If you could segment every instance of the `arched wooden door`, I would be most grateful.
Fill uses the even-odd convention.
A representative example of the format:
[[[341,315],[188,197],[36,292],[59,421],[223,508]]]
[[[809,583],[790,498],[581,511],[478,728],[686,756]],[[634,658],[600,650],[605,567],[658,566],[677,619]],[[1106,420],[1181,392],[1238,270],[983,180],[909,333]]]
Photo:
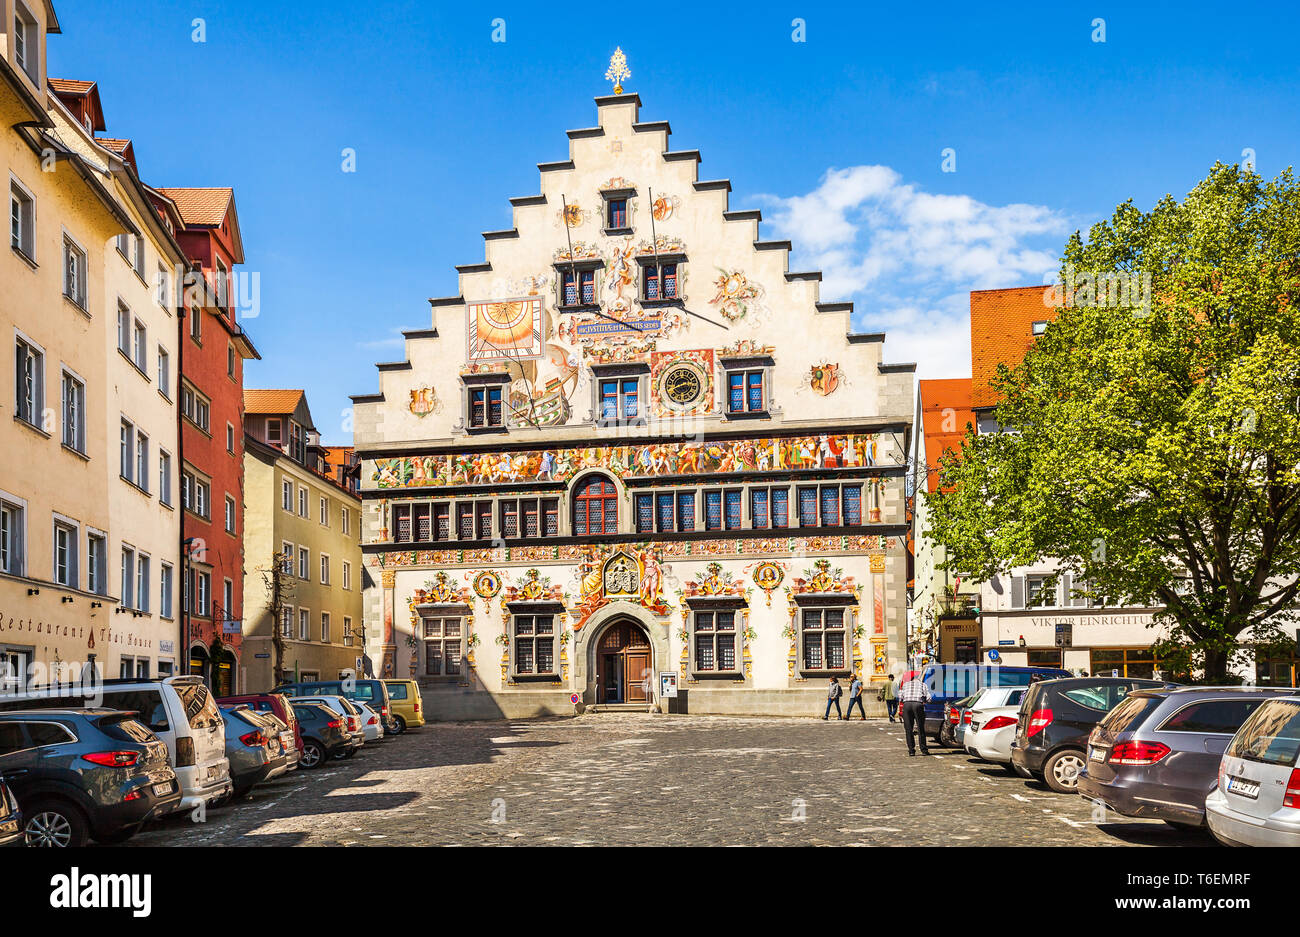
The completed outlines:
[[[648,636],[642,628],[630,622],[617,622],[609,627],[600,637],[596,651],[597,701],[601,703],[648,702],[644,681],[653,675],[652,664],[652,650]]]

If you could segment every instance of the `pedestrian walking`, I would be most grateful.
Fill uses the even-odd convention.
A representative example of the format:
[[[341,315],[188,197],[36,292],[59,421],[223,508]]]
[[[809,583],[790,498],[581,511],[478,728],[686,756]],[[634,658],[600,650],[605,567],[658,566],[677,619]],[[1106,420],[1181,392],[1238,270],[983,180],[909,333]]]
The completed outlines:
[[[849,699],[846,716],[844,717],[846,721],[850,719],[854,706],[858,707],[862,720],[866,720],[864,707],[862,702],[863,684],[858,675],[852,673],[849,694]]]
[[[894,674],[889,674],[887,682],[883,685],[878,692],[878,700],[884,703],[890,723],[896,722],[895,717],[897,705],[897,687],[894,682]]]
[[[827,721],[829,717],[829,713],[832,705],[834,705],[839,719],[844,719],[840,703],[840,698],[842,694],[842,687],[839,683],[836,677],[832,676],[828,686],[828,692],[826,712],[822,720]]]
[[[932,699],[932,692],[922,678],[922,672],[914,672],[909,680],[905,682],[899,690],[898,697],[902,705],[902,716],[909,757],[916,755],[916,746],[914,740],[914,729],[919,738],[921,755],[929,755],[925,724],[924,704]]]

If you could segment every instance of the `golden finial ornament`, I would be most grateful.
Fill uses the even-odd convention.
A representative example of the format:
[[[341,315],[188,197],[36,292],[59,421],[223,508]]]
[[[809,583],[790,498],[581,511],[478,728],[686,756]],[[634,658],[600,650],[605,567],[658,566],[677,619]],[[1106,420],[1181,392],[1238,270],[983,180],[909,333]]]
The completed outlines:
[[[614,94],[623,94],[622,80],[629,78],[631,73],[627,66],[627,59],[619,46],[610,59],[609,67],[605,75],[606,80],[614,82]]]

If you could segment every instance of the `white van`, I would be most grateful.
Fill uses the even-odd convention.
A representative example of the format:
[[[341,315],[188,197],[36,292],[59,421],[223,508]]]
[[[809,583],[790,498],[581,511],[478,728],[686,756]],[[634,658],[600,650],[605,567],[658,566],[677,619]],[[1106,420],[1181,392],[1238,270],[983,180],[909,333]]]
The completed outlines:
[[[211,805],[229,796],[233,790],[225,748],[224,722],[213,696],[200,676],[175,676],[161,680],[144,678],[105,680],[92,690],[103,700],[94,704],[113,709],[137,711],[141,721],[168,746],[170,761],[182,786],[182,799],[175,810],[190,810],[202,803]],[[57,686],[12,694],[0,694],[0,711],[90,706],[88,695],[92,687]]]

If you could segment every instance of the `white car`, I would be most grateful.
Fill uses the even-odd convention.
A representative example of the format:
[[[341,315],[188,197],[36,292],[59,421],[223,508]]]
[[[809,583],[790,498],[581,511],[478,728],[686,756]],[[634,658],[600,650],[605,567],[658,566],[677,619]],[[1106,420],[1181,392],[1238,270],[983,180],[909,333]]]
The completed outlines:
[[[383,740],[385,736],[385,732],[380,715],[367,703],[361,700],[348,700],[359,710],[362,728],[364,732],[366,742],[373,742]]]
[[[983,760],[1000,764],[1010,769],[1011,763],[1011,744],[1015,736],[1019,711],[1019,704],[984,708],[973,711],[972,720],[966,731],[965,744],[968,752]]]
[[[1214,836],[1222,842],[1231,845],[1272,846],[1300,846],[1300,769],[1297,765],[1300,754],[1300,696],[1270,699],[1257,708],[1236,733],[1221,760],[1217,785],[1206,798],[1206,820]]]
[[[1026,691],[1025,687],[1007,686],[983,688],[972,705],[963,716],[964,730],[962,737],[962,747],[970,754],[977,757],[982,757],[974,748],[973,728],[980,712],[991,709],[1009,707],[1017,710]],[[1005,761],[1010,762],[1009,752]]]

